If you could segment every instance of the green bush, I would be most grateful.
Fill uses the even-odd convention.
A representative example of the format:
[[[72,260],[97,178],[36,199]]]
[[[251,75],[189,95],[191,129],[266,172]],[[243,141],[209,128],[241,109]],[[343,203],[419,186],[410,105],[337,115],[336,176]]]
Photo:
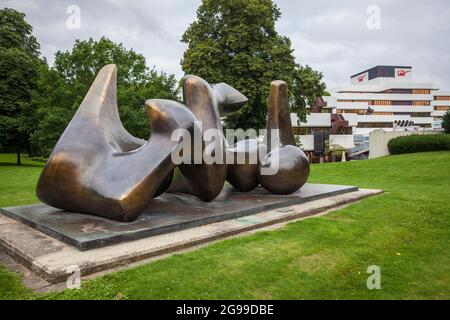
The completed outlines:
[[[415,135],[403,136],[395,138],[389,141],[388,146],[389,152],[392,154],[398,154],[411,153],[422,152],[435,151],[450,150],[450,135],[446,134],[429,134],[427,135]]]

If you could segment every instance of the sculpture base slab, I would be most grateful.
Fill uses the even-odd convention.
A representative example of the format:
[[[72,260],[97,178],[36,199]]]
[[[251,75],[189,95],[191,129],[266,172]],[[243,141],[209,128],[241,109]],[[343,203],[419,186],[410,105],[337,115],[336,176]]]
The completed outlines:
[[[313,184],[305,184],[299,191],[290,195],[274,195],[260,188],[248,193],[235,192],[231,187],[226,187],[215,201],[205,203],[192,196],[181,194],[164,194],[153,200],[149,206],[139,218],[132,222],[120,222],[95,216],[64,211],[42,204],[37,205],[2,208],[1,213],[10,218],[28,225],[48,235],[73,246],[83,251],[110,245],[176,231],[221,221],[233,219],[268,210],[302,203],[349,192],[357,191],[358,187],[348,186]]]
[[[226,220],[145,238],[133,241],[129,241],[95,249],[83,251],[43,233],[21,222],[6,217],[0,214],[0,250],[14,258],[15,262],[4,263],[4,254],[0,253],[0,263],[5,265],[11,270],[22,274],[25,284],[35,283],[31,287],[36,290],[44,291],[64,288],[64,284],[51,285],[57,283],[65,282],[69,276],[73,274],[73,266],[77,266],[80,270],[84,280],[92,278],[105,273],[145,263],[187,250],[224,238],[261,230],[280,228],[286,223],[321,214],[325,214],[367,197],[380,194],[381,190],[360,189],[357,191],[340,194],[298,204],[265,211],[230,220]],[[42,281],[36,281],[34,273],[42,278]],[[33,273],[27,271],[32,269]]]

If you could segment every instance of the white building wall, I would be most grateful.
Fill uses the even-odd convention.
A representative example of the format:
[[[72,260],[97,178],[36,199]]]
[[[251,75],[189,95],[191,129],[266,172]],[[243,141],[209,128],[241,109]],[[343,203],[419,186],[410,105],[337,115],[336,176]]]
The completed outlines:
[[[309,113],[306,118],[306,122],[303,122],[299,125],[302,127],[331,127],[331,114],[329,113]]]
[[[450,100],[433,100],[431,103],[432,106],[450,106]]]
[[[333,89],[333,91],[338,93],[341,92],[371,92],[375,93],[384,91],[395,88],[398,89],[420,89],[439,90],[439,87],[431,83],[413,82],[398,82],[393,84],[393,83],[378,84],[376,85],[372,84],[364,85],[352,85],[354,84],[346,85],[341,85]],[[445,93],[441,95],[446,95]]]
[[[330,146],[334,145],[338,145],[344,147],[342,148],[351,149],[355,147],[353,135],[330,135]]]
[[[330,146],[334,145],[338,145],[344,147],[342,148],[351,149],[355,147],[354,143],[354,139],[353,135],[330,135]],[[311,135],[300,135],[300,140],[302,144],[302,149],[305,151],[313,151],[314,149],[314,137],[311,133]]]
[[[415,124],[424,125],[431,124],[433,122],[433,118],[431,117],[411,117],[411,121],[415,122],[413,123]]]
[[[388,142],[392,139],[401,136],[416,134],[431,134],[436,132],[428,131],[393,131],[375,130],[370,133],[369,140],[369,159],[377,158],[389,155],[390,154],[388,148]]]

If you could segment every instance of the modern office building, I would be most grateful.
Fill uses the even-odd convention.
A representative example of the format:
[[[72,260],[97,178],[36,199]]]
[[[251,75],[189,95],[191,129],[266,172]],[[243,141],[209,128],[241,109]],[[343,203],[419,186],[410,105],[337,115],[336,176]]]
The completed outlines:
[[[321,98],[316,99],[315,105],[310,109],[305,122],[300,122],[296,114],[291,114],[292,125],[294,133],[301,140],[301,147],[311,162],[332,161],[332,155],[326,150],[332,150],[338,147],[349,150],[355,147],[353,133],[354,128],[356,125],[355,119],[350,121],[342,115],[334,112],[335,98],[326,96]]]
[[[300,123],[295,115],[291,115],[294,132],[300,137],[305,152],[320,155],[319,148],[315,144],[319,145],[320,133],[325,133],[325,140],[329,131],[329,145],[337,145],[349,149],[354,148],[356,143],[366,143],[370,132],[376,129],[382,129],[386,131],[399,130],[431,130],[436,122],[440,121],[445,112],[450,109],[450,91],[439,91],[439,87],[433,83],[419,82],[413,81],[412,66],[377,66],[357,73],[350,77],[350,84],[338,86],[331,97],[323,97],[324,104],[319,108],[317,104],[311,108],[306,123]],[[340,129],[333,128],[333,123],[340,123]]]
[[[445,113],[449,110],[450,110],[450,91],[436,91],[432,93],[433,97],[433,101],[431,101],[431,105],[433,106],[433,110],[431,113],[431,115],[435,121],[440,121]]]
[[[356,115],[355,135],[367,135],[374,129],[381,128],[388,131],[395,130],[401,130],[405,128],[415,128],[419,130],[430,129],[433,121],[432,113],[435,109],[431,102],[435,99],[433,94],[440,88],[433,83],[417,82],[413,81],[412,68],[408,66],[377,66],[352,75],[350,84],[337,87],[335,91],[336,104],[335,109],[336,113]]]

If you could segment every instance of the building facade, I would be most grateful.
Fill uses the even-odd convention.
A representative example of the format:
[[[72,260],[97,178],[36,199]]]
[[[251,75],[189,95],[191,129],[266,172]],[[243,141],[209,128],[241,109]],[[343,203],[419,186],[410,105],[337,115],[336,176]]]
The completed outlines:
[[[433,101],[431,101],[431,105],[433,106],[433,110],[431,113],[431,117],[432,115],[434,121],[441,121],[444,114],[449,110],[450,110],[450,91],[436,91],[432,93],[433,97]]]
[[[432,83],[418,82],[413,81],[412,68],[408,66],[377,66],[351,76],[351,84],[340,86],[335,90],[336,103],[335,107],[336,113],[355,115],[357,124],[354,131],[354,135],[367,135],[375,129],[382,129],[386,131],[410,129],[427,130],[431,129],[434,119],[432,115],[435,107],[431,104],[434,100],[434,94],[438,91],[439,87]]]
[[[291,115],[295,134],[300,137],[304,150],[313,154],[318,154],[314,147],[317,134],[321,132],[329,132],[329,146],[337,145],[349,150],[360,144],[367,144],[369,135],[373,130],[380,129],[387,131],[423,131],[438,128],[444,114],[450,107],[450,91],[440,91],[438,86],[432,83],[420,82],[413,81],[412,66],[375,66],[375,67],[362,71],[350,77],[350,84],[337,87],[332,96],[322,98],[325,104],[322,108],[312,107],[305,123],[300,123],[295,115]],[[333,129],[333,120],[341,123],[341,129],[337,131]]]
[[[333,97],[323,97],[317,99],[314,106],[310,108],[309,113],[306,118],[306,122],[300,122],[296,114],[291,114],[291,118],[294,134],[300,140],[302,149],[308,157],[311,162],[327,162],[333,160],[333,156],[330,152],[338,149],[347,151],[355,147],[353,132],[356,123],[348,121],[343,115],[334,112],[334,108],[335,101]]]

